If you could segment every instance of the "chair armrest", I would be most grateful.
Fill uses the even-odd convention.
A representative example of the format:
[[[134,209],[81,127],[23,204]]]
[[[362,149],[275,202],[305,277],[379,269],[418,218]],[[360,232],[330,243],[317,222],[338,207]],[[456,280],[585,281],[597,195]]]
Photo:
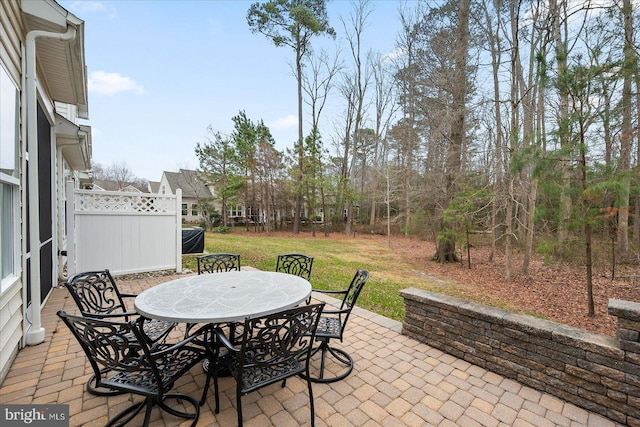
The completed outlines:
[[[157,343],[150,348],[151,352],[151,356],[155,359],[164,355],[172,353],[190,343],[204,334],[211,332],[211,327],[208,325],[204,325],[206,326],[201,327],[197,332],[177,343],[168,344],[164,343],[161,344]]]
[[[218,340],[230,351],[235,353],[239,353],[241,350],[235,347],[225,334],[223,330],[219,327],[215,327],[215,333],[217,337]]]
[[[124,293],[120,293],[121,297],[126,298],[133,298],[137,297],[137,294]]]
[[[87,317],[99,319],[107,319],[107,320],[111,319],[127,317],[136,317],[140,316],[140,314],[136,312],[124,312],[122,313],[105,314],[95,313],[82,313],[83,317]],[[145,318],[145,320],[150,320],[146,318]]]
[[[347,313],[351,310],[347,308],[343,309],[337,309],[329,310],[323,309],[322,311],[322,315],[329,314],[342,314]]]
[[[347,292],[347,290],[326,290],[316,289],[312,289],[312,292],[316,292],[328,294],[346,294]]]

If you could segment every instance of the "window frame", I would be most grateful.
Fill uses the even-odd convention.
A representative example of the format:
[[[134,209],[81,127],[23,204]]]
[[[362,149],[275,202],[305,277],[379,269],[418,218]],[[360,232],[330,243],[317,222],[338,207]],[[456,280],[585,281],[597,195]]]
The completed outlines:
[[[9,123],[9,130],[3,127],[0,131],[0,149],[4,154],[11,153],[14,157],[13,161],[0,166],[6,169],[0,169],[0,183],[2,187],[0,194],[0,209],[2,221],[0,223],[0,269],[0,296],[8,290],[21,279],[20,234],[20,182],[19,178],[20,158],[20,149],[19,126],[20,110],[18,85],[14,81],[4,66],[0,66],[0,113],[5,117],[13,108],[14,116],[14,123]],[[12,85],[13,96],[4,92]],[[10,258],[6,259],[3,252],[11,251]],[[9,271],[5,271],[5,264],[11,264]],[[10,189],[10,194],[5,195],[4,189]],[[14,146],[8,150],[2,150],[12,144]],[[9,203],[5,203],[5,197],[10,198]],[[7,125],[6,119],[3,124]]]

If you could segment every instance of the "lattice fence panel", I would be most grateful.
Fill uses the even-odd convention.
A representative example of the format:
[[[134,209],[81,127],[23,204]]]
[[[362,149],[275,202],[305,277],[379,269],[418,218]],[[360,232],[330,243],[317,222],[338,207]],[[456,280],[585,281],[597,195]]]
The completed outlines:
[[[84,190],[77,190],[75,195],[76,199],[76,211],[124,212],[163,213],[176,213],[175,196],[139,194],[135,193],[108,192]]]

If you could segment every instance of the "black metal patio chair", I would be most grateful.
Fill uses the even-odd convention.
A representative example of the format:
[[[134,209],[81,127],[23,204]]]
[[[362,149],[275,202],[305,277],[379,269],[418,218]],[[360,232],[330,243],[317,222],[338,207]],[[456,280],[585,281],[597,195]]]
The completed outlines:
[[[278,255],[276,265],[276,272],[281,272],[296,275],[305,279],[310,280],[314,258],[303,254],[293,253],[284,254]]]
[[[83,272],[74,275],[65,282],[65,286],[71,295],[82,316],[126,322],[141,317],[134,311],[129,311],[124,299],[136,298],[137,294],[121,293],[108,269],[96,271]],[[170,332],[175,328],[176,324],[171,322],[159,320],[143,318],[143,333],[149,345],[165,340]],[[113,390],[101,390],[95,387],[95,379],[92,375],[87,384],[87,388],[90,393],[100,396],[118,394]]]
[[[239,344],[231,343],[222,329],[217,328],[215,336],[220,345],[214,348],[214,360],[218,361],[217,354],[224,347],[233,355],[229,369],[236,382],[236,394],[238,425],[242,427],[242,396],[272,384],[282,381],[282,387],[286,386],[286,378],[306,373],[308,378],[308,358],[312,349],[316,327],[325,303],[301,306],[266,316],[245,320]],[[310,402],[311,425],[315,426],[315,413],[312,386],[311,382],[306,380]],[[219,396],[217,374],[214,369],[215,412],[219,413]]]
[[[125,322],[70,315],[60,309],[57,314],[69,328],[82,347],[93,369],[96,386],[105,389],[111,389],[120,393],[131,393],[144,397],[142,401],[133,404],[114,416],[107,425],[124,425],[131,422],[144,408],[145,412],[144,421],[138,425],[148,426],[154,405],[175,416],[194,420],[190,426],[195,426],[199,416],[199,403],[187,394],[170,392],[177,380],[201,360],[213,358],[211,351],[193,343],[198,337],[211,334],[211,328],[202,328],[187,339],[177,343],[156,343],[151,347],[143,330],[144,318]],[[186,401],[194,407],[194,412],[185,412],[175,405],[170,406],[166,400],[176,400],[179,406]]]
[[[331,295],[342,295],[342,301],[339,309],[330,309],[324,310],[316,331],[315,340],[321,343],[312,350],[310,363],[313,369],[309,378],[311,382],[328,383],[344,379],[352,372],[354,363],[352,357],[345,351],[330,345],[330,340],[338,340],[342,341],[347,322],[358,297],[369,277],[369,273],[364,270],[357,270],[349,286],[346,290],[335,291],[331,290],[315,290],[313,291]],[[332,365],[330,369],[336,375],[325,377],[325,371],[328,365]],[[312,358],[320,352],[319,368],[314,368],[317,361]]]
[[[214,253],[197,257],[198,274],[234,271],[241,271],[240,254],[222,253]]]

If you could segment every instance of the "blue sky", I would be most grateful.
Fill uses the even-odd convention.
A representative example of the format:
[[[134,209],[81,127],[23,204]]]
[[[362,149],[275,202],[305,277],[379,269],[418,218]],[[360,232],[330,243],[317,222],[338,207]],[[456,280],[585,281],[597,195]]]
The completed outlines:
[[[93,128],[93,161],[107,167],[114,163],[125,163],[135,176],[153,181],[160,181],[163,171],[175,171],[181,168],[195,169],[199,166],[194,151],[197,142],[206,142],[208,125],[224,134],[233,131],[232,117],[243,109],[253,121],[263,120],[270,129],[280,150],[292,146],[297,136],[297,108],[296,85],[290,65],[294,58],[292,49],[276,47],[263,35],[250,33],[245,14],[253,2],[240,0],[160,1],[57,1],[85,22],[85,54],[89,79],[89,120],[85,122]],[[371,1],[372,12],[363,35],[364,48],[387,54],[394,50],[398,25],[398,2],[394,0]],[[353,6],[351,1],[338,0],[328,3],[329,20],[337,33],[336,40],[316,38],[312,43],[316,50],[322,46],[332,49],[340,43],[345,51],[344,30],[338,16],[347,18]],[[333,106],[327,107],[325,129],[329,129],[332,116],[340,113],[338,94],[333,92]]]

